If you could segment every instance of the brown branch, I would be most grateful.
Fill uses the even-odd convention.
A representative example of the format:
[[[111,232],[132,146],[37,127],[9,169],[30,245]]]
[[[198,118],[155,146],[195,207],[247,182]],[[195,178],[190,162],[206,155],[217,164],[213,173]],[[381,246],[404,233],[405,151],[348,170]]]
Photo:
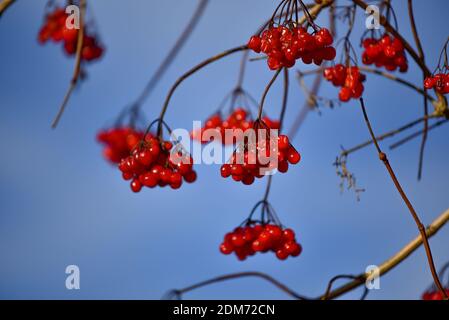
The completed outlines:
[[[260,120],[262,117],[263,109],[266,98],[269,91],[279,75],[282,70],[282,68],[281,68],[277,70],[272,78],[266,87],[263,93],[259,107],[258,115],[257,120]]]
[[[387,156],[381,149],[379,145],[370,123],[366,110],[364,103],[363,98],[360,99],[361,106],[366,124],[370,133],[372,139],[379,155],[380,160],[383,162],[397,190],[401,196],[404,202],[408,208],[417,226],[422,237],[431,273],[433,277],[435,283],[438,288],[441,292],[445,298],[448,298],[444,288],[441,283],[436,270],[435,267],[429,243],[427,237],[425,229],[419,217],[410,201],[406,195],[393,170],[388,160]]]
[[[389,148],[392,150],[406,143],[423,134],[424,130],[423,128],[422,130],[421,130],[410,135],[398,141],[390,146]],[[449,122],[449,119],[444,119],[435,123],[428,127],[427,132],[429,132],[438,127],[444,124]]]
[[[393,137],[393,136],[413,127],[424,121],[427,117],[421,117],[398,128],[385,133],[376,137],[377,141],[381,141],[387,138]],[[341,155],[346,156],[350,154],[360,150],[370,145],[375,141],[371,139],[364,142],[349,149],[342,151]],[[435,116],[427,116],[429,117],[427,118],[432,118]]]
[[[425,57],[424,52],[418,32],[414,15],[413,4],[413,0],[408,0],[408,9],[410,22],[415,43],[418,49],[418,53],[421,60],[425,63]],[[428,134],[428,121],[427,117],[425,118],[424,125],[424,131],[420,148],[419,158],[418,173],[418,180],[420,180],[422,175],[423,162],[424,156],[424,152]],[[424,116],[428,115],[429,111],[428,110],[428,106],[427,99],[424,99]],[[423,73],[423,82],[426,77],[426,73]]]
[[[81,70],[81,55],[83,46],[84,38],[84,22],[86,10],[86,0],[80,0],[80,28],[78,32],[77,45],[76,53],[75,64],[73,75],[68,89],[65,95],[62,103],[59,108],[59,110],[54,119],[51,126],[54,130],[56,128],[66,108],[67,104],[74,89],[75,88],[79,78]]]
[[[143,103],[148,97],[151,93],[155,86],[157,84],[176,57],[190,36],[200,20],[209,2],[208,0],[200,0],[196,9],[189,22],[176,41],[174,45],[161,63],[155,73],[154,73],[142,92],[133,105],[136,108],[140,108]]]
[[[4,1],[0,2],[0,18],[6,10],[7,9],[16,1],[14,0],[2,0]]]
[[[230,280],[238,279],[248,277],[254,277],[262,279],[267,281],[284,292],[288,295],[296,299],[303,300],[307,300],[309,299],[297,293],[282,283],[278,281],[272,277],[266,274],[259,272],[240,272],[242,273],[237,273],[225,275],[210,279],[179,290],[173,290],[172,293],[179,296],[193,290],[213,284],[222,282]]]

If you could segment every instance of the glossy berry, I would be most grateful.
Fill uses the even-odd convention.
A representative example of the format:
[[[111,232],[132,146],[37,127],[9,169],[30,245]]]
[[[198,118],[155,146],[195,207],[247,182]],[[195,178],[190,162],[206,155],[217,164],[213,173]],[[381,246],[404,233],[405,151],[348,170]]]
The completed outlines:
[[[157,186],[162,187],[170,186],[173,189],[179,189],[184,181],[188,183],[193,183],[197,178],[196,172],[193,169],[193,159],[187,154],[170,153],[173,145],[170,141],[162,141],[158,138],[151,135],[147,134],[144,141],[138,142],[131,154],[121,159],[118,167],[122,174],[124,180],[131,180],[131,188],[133,192],[140,192],[143,187],[153,188]]]
[[[50,40],[57,42],[63,42],[63,48],[66,54],[70,56],[75,55],[77,46],[78,36],[78,29],[68,29],[66,26],[66,21],[69,16],[63,8],[56,8],[53,12],[48,14],[45,19],[44,25],[40,29],[38,37],[38,41],[43,44]],[[81,52],[81,59],[85,61],[91,61],[99,59],[103,55],[104,49],[98,42],[98,41],[94,36],[90,35],[87,26],[84,31],[83,46]]]
[[[248,48],[257,53],[263,52],[267,57],[267,64],[270,70],[277,70],[283,67],[290,68],[294,66],[297,60],[301,59],[306,64],[314,63],[320,66],[324,60],[330,61],[334,59],[336,55],[335,48],[332,47],[333,41],[333,37],[328,29],[323,28],[314,34],[309,34],[305,28],[301,27],[295,27],[288,25],[275,27],[271,26],[262,32],[261,36],[255,36],[251,37],[248,43]]]
[[[264,224],[252,223],[244,227],[238,227],[232,232],[225,235],[223,243],[220,246],[220,253],[227,255],[235,253],[239,260],[245,260],[248,256],[252,256],[258,253],[262,253],[273,252],[279,260],[286,260],[289,256],[296,257],[300,255],[302,251],[302,247],[297,242],[294,232],[290,229],[283,229],[280,226],[272,224]]]
[[[378,39],[376,38],[368,38],[362,41],[362,45],[365,49],[362,55],[362,62],[366,65],[370,65],[375,64],[379,68],[383,67],[389,71],[393,71],[398,70],[403,73],[408,71],[408,64],[403,43],[397,38],[392,37],[387,34]]]

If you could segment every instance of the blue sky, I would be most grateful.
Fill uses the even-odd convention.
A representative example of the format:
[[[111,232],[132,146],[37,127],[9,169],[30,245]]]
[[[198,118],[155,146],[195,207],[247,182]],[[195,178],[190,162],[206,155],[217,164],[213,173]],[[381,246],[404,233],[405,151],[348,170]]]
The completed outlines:
[[[50,123],[67,87],[73,68],[73,60],[66,58],[57,45],[38,46],[36,36],[41,24],[45,1],[18,0],[0,20],[0,198],[0,298],[125,299],[158,299],[169,289],[182,287],[221,274],[250,270],[266,272],[304,295],[313,296],[323,292],[329,279],[338,274],[358,274],[369,265],[381,263],[417,235],[416,227],[373,149],[367,148],[350,157],[348,165],[366,191],[358,203],[352,191],[339,192],[339,179],[332,164],[341,146],[349,147],[368,139],[368,133],[356,102],[310,114],[294,142],[304,160],[284,175],[275,176],[270,200],[284,224],[296,230],[305,252],[298,258],[282,262],[269,255],[258,256],[243,262],[217,252],[224,234],[240,223],[264,194],[265,180],[246,187],[221,178],[218,166],[198,166],[199,181],[180,190],[147,190],[135,196],[116,170],[101,158],[101,148],[95,141],[96,132],[109,124],[123,107],[136,98],[188,20],[196,0],[171,2],[156,0],[109,1],[103,0],[88,1],[106,49],[104,60],[88,67],[88,78],[74,94],[58,130],[50,130]],[[223,50],[243,44],[260,24],[270,16],[276,4],[268,0],[222,1],[212,0],[194,34],[145,104],[144,110],[148,119],[156,118],[168,90],[178,76],[196,63]],[[448,207],[447,135],[449,128],[444,126],[430,133],[425,155],[424,176],[421,182],[416,180],[419,144],[418,139],[389,154],[390,160],[423,222],[429,223]],[[186,81],[174,95],[166,119],[172,127],[190,127],[192,120],[204,120],[215,108],[236,83],[240,54],[210,66]],[[414,92],[373,75],[369,75],[364,96],[375,131],[379,133],[420,117],[422,113],[422,98]],[[416,299],[431,282],[424,251],[420,250],[381,280],[381,289],[370,293],[371,299]],[[416,18],[429,66],[434,69],[442,45],[447,37],[447,1],[435,0],[430,2],[416,1]],[[188,294],[185,298],[282,299],[286,295],[260,280],[245,279],[211,286]],[[260,97],[272,74],[262,61],[249,64],[244,86],[253,96]],[[290,128],[305,99],[292,70],[291,92],[285,126]],[[430,240],[437,267],[449,260],[449,227]],[[77,264],[81,271],[81,290],[65,289],[65,266]],[[273,117],[278,114],[282,94],[281,85],[277,82],[268,96],[265,109]],[[404,0],[394,2],[402,33],[412,42]],[[405,76],[409,81],[420,84],[420,70],[410,61],[410,70]],[[353,40],[356,44],[364,27],[363,14],[359,12]],[[337,90],[326,83],[320,94],[336,98]],[[343,297],[358,298],[360,290]],[[383,149],[388,150],[388,142],[382,142]],[[321,18],[319,22],[324,26],[328,20]],[[307,69],[301,63],[294,68]]]

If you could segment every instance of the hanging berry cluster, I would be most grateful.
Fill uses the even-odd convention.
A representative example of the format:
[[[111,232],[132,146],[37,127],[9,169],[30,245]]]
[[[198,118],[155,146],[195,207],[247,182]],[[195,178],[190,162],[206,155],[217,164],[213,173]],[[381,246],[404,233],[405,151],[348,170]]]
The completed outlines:
[[[71,29],[67,28],[66,23],[67,18],[69,17],[63,8],[56,8],[53,12],[46,15],[44,24],[40,30],[38,37],[39,42],[43,44],[50,40],[57,42],[63,42],[63,47],[67,55],[71,56],[75,55],[77,47],[78,31],[77,29]],[[104,49],[98,42],[95,36],[89,34],[87,28],[84,29],[83,47],[81,53],[81,59],[85,61],[92,61],[100,58],[103,54]]]
[[[212,140],[211,136],[216,136],[211,134],[204,134],[208,130],[216,130],[217,136],[221,137],[221,143],[224,145],[232,145],[241,141],[242,141],[245,132],[249,129],[253,129],[254,122],[250,117],[250,112],[243,108],[236,108],[225,120],[220,113],[216,113],[206,120],[204,127],[191,133],[192,138],[203,143],[208,143]],[[279,122],[264,116],[263,120],[270,129],[279,129]],[[232,139],[227,139],[228,135],[234,138]]]
[[[121,160],[119,167],[124,180],[131,180],[131,188],[133,192],[140,192],[143,187],[153,188],[157,186],[162,187],[170,186],[173,189],[179,189],[184,181],[190,183],[194,182],[197,177],[196,173],[193,169],[193,161],[192,157],[179,148],[172,151],[174,147],[170,141],[165,141],[158,137],[147,134],[144,141],[141,141],[137,147],[133,150],[131,155]]]
[[[289,168],[289,164],[295,165],[299,162],[301,158],[300,154],[291,144],[287,135],[280,135],[276,138],[270,137],[270,133],[266,125],[258,126],[256,121],[255,130],[255,136],[253,141],[247,141],[235,150],[229,161],[221,166],[221,176],[224,178],[232,177],[234,181],[243,183],[245,185],[249,185],[253,184],[256,178],[262,178],[268,173],[276,169],[282,173],[286,173]]]
[[[449,94],[449,73],[446,74],[442,73],[438,73],[433,76],[427,77],[424,82],[424,87],[429,90],[431,89],[435,89],[438,93],[443,94]]]
[[[358,99],[362,96],[364,89],[363,83],[366,79],[366,76],[360,72],[359,68],[355,66],[347,67],[342,64],[338,64],[333,67],[326,68],[324,71],[324,76],[326,80],[330,81],[333,85],[337,87],[341,87],[339,94],[340,101],[345,102],[349,101],[352,97],[354,99]]]
[[[283,0],[276,9],[268,26],[261,34],[252,36],[248,43],[248,48],[257,53],[263,52],[268,57],[267,61],[268,67],[272,70],[277,70],[284,67],[290,68],[294,66],[297,60],[301,59],[306,64],[314,63],[320,66],[325,59],[329,61],[334,59],[336,55],[336,49],[332,46],[333,38],[329,30],[325,28],[319,28],[314,22],[304,3],[300,0]],[[298,19],[301,10],[307,19],[307,26],[303,27]],[[309,25],[313,30],[310,34],[307,30]]]
[[[315,33],[308,33],[307,29],[302,27],[295,27],[281,26],[277,27],[271,26],[263,32],[261,36],[251,36],[247,47],[257,53],[264,52],[268,57],[267,61],[268,67],[272,70],[277,70],[284,67],[290,68],[294,66],[297,60],[301,59],[306,64],[314,63],[320,66],[324,60],[330,61],[334,59],[336,55],[336,49],[332,46],[333,38],[328,29],[323,28]]]
[[[144,136],[144,132],[135,129],[131,127],[115,127],[110,129],[100,131],[97,136],[97,140],[105,146],[103,152],[104,157],[108,160],[113,163],[118,163],[124,158],[130,155],[130,153]]]
[[[240,261],[244,261],[248,256],[252,256],[258,253],[262,253],[273,252],[279,260],[286,260],[289,256],[296,257],[300,255],[302,251],[302,247],[296,240],[296,236],[293,230],[282,227],[277,218],[270,204],[264,200],[256,204],[250,216],[245,222],[243,227],[238,227],[232,232],[226,234],[223,242],[220,246],[220,252],[226,255],[234,253]],[[261,221],[255,221],[251,220],[255,210],[262,204],[262,214]],[[263,221],[266,214],[268,216],[267,221]]]
[[[400,72],[404,73],[408,71],[408,64],[403,43],[400,39],[391,36],[386,34],[379,39],[373,38],[368,38],[363,40],[362,44],[365,50],[362,55],[362,60],[365,65],[370,65],[375,64],[375,66],[379,68],[383,67],[389,71],[396,71],[398,68]]]

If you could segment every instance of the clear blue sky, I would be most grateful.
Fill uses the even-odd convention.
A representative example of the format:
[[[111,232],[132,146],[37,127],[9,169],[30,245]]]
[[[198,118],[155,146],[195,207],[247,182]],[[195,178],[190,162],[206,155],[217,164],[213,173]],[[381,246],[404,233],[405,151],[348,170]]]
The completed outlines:
[[[96,132],[109,123],[123,107],[137,96],[188,20],[197,1],[143,1],[94,0],[89,2],[107,50],[105,58],[88,69],[89,77],[74,94],[58,130],[52,131],[49,125],[67,87],[73,68],[73,60],[67,59],[56,45],[38,46],[36,36],[41,23],[45,1],[18,0],[0,20],[0,255],[0,298],[79,298],[158,299],[169,289],[182,287],[220,274],[250,270],[266,272],[303,294],[313,296],[322,293],[332,275],[361,273],[368,265],[381,263],[417,235],[416,227],[373,149],[367,148],[349,159],[350,168],[366,191],[358,203],[352,191],[340,193],[339,181],[332,164],[342,145],[349,147],[367,139],[368,133],[356,102],[310,115],[294,142],[303,155],[302,163],[274,180],[271,200],[284,224],[296,229],[305,252],[298,258],[280,262],[271,255],[257,256],[242,263],[217,251],[224,234],[240,223],[264,193],[265,180],[246,187],[221,178],[217,166],[200,166],[198,182],[178,190],[147,190],[137,195],[131,193],[117,171],[101,158],[101,148],[95,141]],[[276,2],[267,0],[224,1],[212,0],[198,28],[144,107],[148,119],[156,117],[170,86],[180,74],[206,57],[244,43],[257,27],[271,15]],[[389,154],[391,162],[423,221],[429,223],[449,206],[448,198],[447,141],[448,127],[442,127],[430,133],[426,151],[423,181],[416,181],[419,139]],[[175,94],[166,118],[172,127],[189,127],[192,120],[201,120],[211,113],[235,84],[240,56],[236,55],[209,67],[185,82]],[[422,114],[422,99],[414,92],[369,74],[365,98],[374,128],[379,133],[417,118]],[[381,289],[370,294],[371,299],[416,299],[431,282],[424,251],[420,250],[381,280]],[[448,1],[415,1],[417,21],[430,68],[434,68],[442,45],[447,37]],[[287,296],[260,280],[246,279],[212,286],[189,294],[186,298],[280,299]],[[262,61],[249,65],[244,87],[259,98],[271,75]],[[431,242],[437,267],[449,260],[449,228],[445,228]],[[288,128],[305,100],[292,72],[291,94],[286,123]],[[77,264],[81,270],[81,291],[68,291],[65,287],[65,266]],[[278,82],[269,94],[266,106],[270,116],[278,115],[282,92]],[[406,13],[406,0],[397,0],[395,4],[401,31],[412,41]],[[407,79],[419,85],[422,76],[412,61]],[[353,40],[356,44],[365,22],[360,11]],[[326,83],[322,91],[323,96],[336,98],[337,90]],[[344,298],[358,298],[358,292],[348,294]]]

